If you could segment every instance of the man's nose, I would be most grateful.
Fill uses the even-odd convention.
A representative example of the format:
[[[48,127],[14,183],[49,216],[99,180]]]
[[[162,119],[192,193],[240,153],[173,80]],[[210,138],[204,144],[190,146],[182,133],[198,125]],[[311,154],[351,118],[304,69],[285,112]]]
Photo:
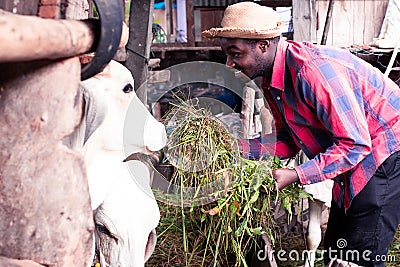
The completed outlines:
[[[233,61],[231,57],[227,57],[226,66],[234,68],[235,67],[235,63]]]

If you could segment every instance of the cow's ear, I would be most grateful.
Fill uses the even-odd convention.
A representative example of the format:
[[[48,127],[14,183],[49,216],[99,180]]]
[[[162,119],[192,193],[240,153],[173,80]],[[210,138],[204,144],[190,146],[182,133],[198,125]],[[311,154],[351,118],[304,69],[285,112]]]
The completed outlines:
[[[98,127],[102,124],[105,119],[108,109],[107,100],[104,90],[100,90],[102,85],[98,80],[91,79],[89,83],[81,83],[81,85],[83,96],[83,111],[84,123],[82,124],[84,128],[84,138],[83,145],[85,143]]]
[[[127,45],[129,38],[129,28],[125,22],[123,22],[122,28],[122,32],[120,41],[119,48],[125,47]]]

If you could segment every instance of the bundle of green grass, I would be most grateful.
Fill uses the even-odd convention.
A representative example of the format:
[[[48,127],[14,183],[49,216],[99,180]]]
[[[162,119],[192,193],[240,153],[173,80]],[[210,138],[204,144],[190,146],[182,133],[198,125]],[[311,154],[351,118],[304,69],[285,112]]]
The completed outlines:
[[[182,101],[171,110],[166,118],[169,122],[173,121],[173,130],[169,132],[166,153],[168,159],[175,167],[175,171],[170,181],[173,194],[155,192],[159,203],[161,214],[156,250],[149,262],[149,266],[248,266],[246,256],[262,249],[260,239],[262,235],[266,236],[273,246],[279,238],[279,228],[273,217],[273,208],[279,203],[292,215],[292,207],[308,195],[296,184],[281,190],[277,190],[276,183],[270,174],[273,169],[282,167],[281,161],[272,156],[259,161],[253,161],[242,158],[234,144],[235,140],[221,122],[213,117],[208,109],[199,107],[192,103]]]

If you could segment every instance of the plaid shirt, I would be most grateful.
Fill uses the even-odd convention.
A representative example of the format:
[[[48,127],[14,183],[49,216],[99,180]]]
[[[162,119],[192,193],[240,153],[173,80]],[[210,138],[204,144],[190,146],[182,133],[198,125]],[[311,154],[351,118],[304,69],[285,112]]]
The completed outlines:
[[[334,178],[333,198],[338,205],[348,209],[353,199],[364,187],[380,165],[393,153],[400,150],[400,89],[394,82],[384,76],[379,70],[343,49],[325,46],[318,46],[308,43],[289,42],[281,40],[278,45],[271,81],[263,79],[262,88],[266,101],[273,115],[275,125],[272,133],[257,139],[241,140],[245,157],[256,159],[264,155],[274,154],[282,158],[293,157],[301,148],[310,160],[296,168],[301,184],[310,184]]]

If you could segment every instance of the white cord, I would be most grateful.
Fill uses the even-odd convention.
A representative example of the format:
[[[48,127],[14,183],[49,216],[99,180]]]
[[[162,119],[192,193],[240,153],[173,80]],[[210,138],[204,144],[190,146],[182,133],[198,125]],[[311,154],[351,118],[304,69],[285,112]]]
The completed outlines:
[[[393,53],[390,60],[386,70],[384,74],[387,78],[389,74],[392,69],[394,62],[397,56],[398,51],[400,44],[400,39],[399,39],[394,48]]]

